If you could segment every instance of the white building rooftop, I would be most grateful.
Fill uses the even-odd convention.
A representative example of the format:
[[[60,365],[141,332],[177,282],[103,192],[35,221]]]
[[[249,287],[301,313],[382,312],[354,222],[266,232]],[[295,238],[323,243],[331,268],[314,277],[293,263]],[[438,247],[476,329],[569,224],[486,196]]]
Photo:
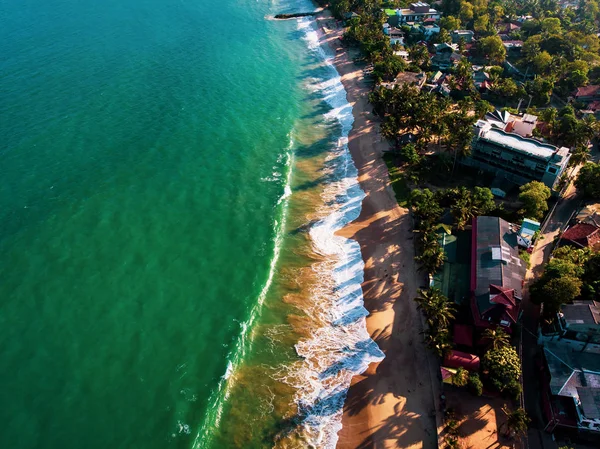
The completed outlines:
[[[522,137],[516,134],[508,133],[490,126],[483,121],[478,121],[476,125],[480,128],[478,134],[479,137],[493,143],[527,154],[540,158],[550,160],[554,156],[557,151],[557,147],[531,139]],[[561,148],[558,152],[561,156],[565,151],[568,152],[567,148]]]

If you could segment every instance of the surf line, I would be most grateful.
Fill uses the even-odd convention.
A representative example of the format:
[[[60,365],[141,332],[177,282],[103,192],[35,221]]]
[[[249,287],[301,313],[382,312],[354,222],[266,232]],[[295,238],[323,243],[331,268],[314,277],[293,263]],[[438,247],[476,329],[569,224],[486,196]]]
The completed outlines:
[[[298,389],[295,398],[302,421],[299,430],[311,447],[317,447],[326,449],[335,448],[340,430],[344,404],[352,377],[365,371],[371,362],[382,360],[385,356],[367,332],[365,317],[369,314],[364,305],[361,285],[364,279],[364,266],[360,246],[357,241],[336,235],[336,233],[359,216],[365,194],[358,181],[358,172],[348,148],[348,136],[352,128],[354,119],[340,75],[333,63],[333,58],[321,44],[313,19],[306,18],[298,19],[298,27],[304,34],[308,47],[324,65],[327,75],[317,87],[323,99],[332,108],[323,118],[339,123],[342,131],[325,162],[330,177],[322,194],[323,205],[320,211],[321,219],[311,227],[309,232],[315,252],[324,256],[326,261],[315,263],[313,271],[321,274],[319,284],[311,292],[313,306],[306,313],[317,316],[315,322],[324,323],[312,335],[296,344],[296,352],[303,358],[303,362],[296,365],[294,372],[288,379]]]
[[[228,354],[226,371],[219,381],[218,385],[211,393],[203,422],[192,444],[192,449],[209,449],[215,430],[219,428],[224,406],[228,399],[234,384],[232,376],[239,367],[247,353],[251,350],[253,338],[252,332],[254,323],[260,316],[262,307],[273,281],[282,246],[288,216],[289,200],[292,194],[291,186],[294,158],[293,151],[294,141],[290,132],[288,146],[285,151],[286,159],[286,174],[284,190],[276,205],[280,208],[279,220],[275,220],[273,225],[274,235],[274,247],[267,278],[255,304],[252,308],[248,319],[242,324],[240,333],[233,350]]]

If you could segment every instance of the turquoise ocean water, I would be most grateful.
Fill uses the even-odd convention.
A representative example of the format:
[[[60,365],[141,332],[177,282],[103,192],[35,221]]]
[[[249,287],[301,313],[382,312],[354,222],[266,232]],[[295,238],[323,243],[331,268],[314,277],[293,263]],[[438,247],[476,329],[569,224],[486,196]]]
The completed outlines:
[[[334,70],[324,62],[327,57],[315,46],[310,21],[272,21],[270,15],[312,7],[306,1],[226,0],[144,0],[93,2],[89,0],[8,0],[0,4],[0,410],[1,448],[194,448],[331,446],[349,378],[377,353],[365,333],[360,298],[361,254],[333,238],[333,230],[359,213],[361,193],[343,143],[351,122],[339,119],[350,114]],[[322,301],[334,301],[341,281],[348,292],[333,308]],[[337,312],[321,317],[321,306]]]

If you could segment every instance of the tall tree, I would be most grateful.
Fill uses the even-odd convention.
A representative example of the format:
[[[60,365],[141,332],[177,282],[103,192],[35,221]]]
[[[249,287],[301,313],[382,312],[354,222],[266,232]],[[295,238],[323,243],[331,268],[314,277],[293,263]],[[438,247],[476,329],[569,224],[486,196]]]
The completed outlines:
[[[498,64],[503,62],[506,56],[506,50],[500,37],[496,35],[497,36],[491,36],[485,37],[479,40],[479,50],[485,55],[486,55],[490,62]]]
[[[586,197],[594,199],[600,199],[600,164],[589,162],[588,161],[580,170],[574,185],[580,190],[581,190]]]
[[[538,220],[542,218],[544,214],[548,209],[547,201],[551,195],[550,189],[544,184],[538,181],[532,181],[520,187],[519,201],[523,203],[523,208],[522,212],[526,217],[536,219]]]

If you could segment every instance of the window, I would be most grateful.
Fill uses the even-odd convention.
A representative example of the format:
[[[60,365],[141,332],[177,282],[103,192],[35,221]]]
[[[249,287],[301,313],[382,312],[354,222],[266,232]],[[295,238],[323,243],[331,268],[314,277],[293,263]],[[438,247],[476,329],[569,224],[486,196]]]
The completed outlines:
[[[549,167],[548,170],[548,172],[552,174],[556,174],[558,171],[558,169],[554,167]]]

